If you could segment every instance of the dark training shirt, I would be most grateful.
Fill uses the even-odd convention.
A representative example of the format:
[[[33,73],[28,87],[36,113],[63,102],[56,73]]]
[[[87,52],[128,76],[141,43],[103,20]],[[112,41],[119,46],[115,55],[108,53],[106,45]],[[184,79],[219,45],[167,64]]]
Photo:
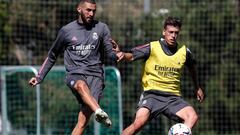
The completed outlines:
[[[37,78],[38,82],[41,82],[57,60],[57,56],[64,51],[64,64],[68,75],[69,74],[79,74],[90,75],[99,77],[103,77],[103,59],[105,55],[115,61],[117,59],[116,55],[112,49],[112,45],[110,41],[111,36],[109,29],[107,25],[103,23],[95,20],[92,24],[87,26],[80,23],[76,20],[64,26],[60,29],[54,43],[48,53],[47,57],[38,73]]]

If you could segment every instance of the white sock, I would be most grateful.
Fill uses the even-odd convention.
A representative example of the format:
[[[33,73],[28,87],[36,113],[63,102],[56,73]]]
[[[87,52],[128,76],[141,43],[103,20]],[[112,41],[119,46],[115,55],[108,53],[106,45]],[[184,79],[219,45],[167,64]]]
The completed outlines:
[[[99,107],[97,110],[96,108],[95,114],[102,111],[101,107],[100,109]]]

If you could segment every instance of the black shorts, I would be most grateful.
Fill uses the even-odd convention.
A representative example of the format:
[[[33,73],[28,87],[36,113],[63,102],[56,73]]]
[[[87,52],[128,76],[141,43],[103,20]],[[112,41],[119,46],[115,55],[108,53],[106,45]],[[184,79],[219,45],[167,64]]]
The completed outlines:
[[[90,76],[81,74],[70,74],[72,75],[67,75],[65,79],[65,81],[67,85],[71,90],[72,92],[75,96],[80,104],[84,104],[82,100],[80,95],[78,94],[77,90],[75,90],[74,86],[77,81],[80,80],[84,81],[88,86],[90,90],[91,94],[96,100],[98,103],[99,101],[102,96],[104,86],[104,82],[103,78],[98,77],[94,76]]]
[[[159,114],[162,114],[171,119],[177,122],[182,122],[182,119],[176,115],[177,112],[183,108],[190,105],[179,96],[172,95],[168,94],[163,94],[155,92],[147,91],[146,91],[141,94],[140,100],[138,104],[138,109],[144,107],[149,109],[150,111],[150,120],[154,118],[158,117]]]

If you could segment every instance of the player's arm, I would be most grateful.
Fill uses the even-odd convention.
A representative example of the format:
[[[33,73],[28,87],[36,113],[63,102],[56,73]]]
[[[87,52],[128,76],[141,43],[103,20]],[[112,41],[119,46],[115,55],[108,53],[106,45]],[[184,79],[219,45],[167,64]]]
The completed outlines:
[[[198,100],[201,102],[204,100],[204,92],[200,86],[199,87],[199,82],[197,78],[198,78],[197,73],[197,69],[195,65],[192,65],[189,69],[191,75],[194,85],[196,93],[197,99]]]
[[[198,101],[202,102],[204,99],[204,92],[202,88],[200,87],[198,77],[196,64],[196,60],[193,57],[189,49],[187,49],[187,58],[186,63],[190,73],[191,77],[193,81],[194,86],[197,98]]]
[[[49,49],[48,55],[41,67],[39,71],[38,72],[37,76],[33,77],[29,80],[29,85],[34,86],[42,82],[45,77],[47,74],[51,69],[55,63],[59,54],[62,50],[63,46],[62,44],[63,44],[64,33],[62,29],[61,29],[58,34],[50,50]]]
[[[144,58],[144,59],[149,57],[150,52],[150,48],[149,44],[141,45],[140,45],[136,47],[132,48],[130,52],[123,52],[121,51],[119,46],[116,41],[115,42],[112,38],[111,41],[113,46],[113,50],[118,53],[119,51],[119,53],[123,53],[123,58],[122,56],[121,60],[130,61],[132,61]]]

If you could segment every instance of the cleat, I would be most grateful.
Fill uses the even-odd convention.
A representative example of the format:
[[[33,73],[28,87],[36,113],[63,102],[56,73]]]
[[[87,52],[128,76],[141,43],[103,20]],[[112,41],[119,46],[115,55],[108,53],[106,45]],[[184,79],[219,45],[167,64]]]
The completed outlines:
[[[100,123],[104,124],[106,127],[110,127],[112,124],[112,123],[108,115],[107,114],[107,113],[100,109],[97,109],[95,112],[95,120]]]

